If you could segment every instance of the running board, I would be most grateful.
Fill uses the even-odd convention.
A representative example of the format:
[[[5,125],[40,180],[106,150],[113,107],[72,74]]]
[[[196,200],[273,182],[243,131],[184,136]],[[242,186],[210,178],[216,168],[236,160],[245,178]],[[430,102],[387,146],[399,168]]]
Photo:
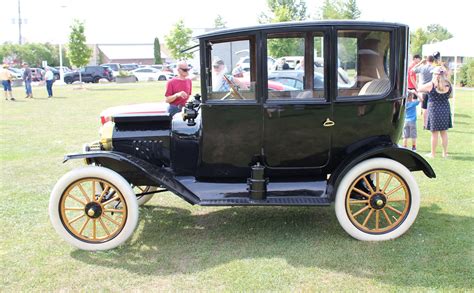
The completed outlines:
[[[287,197],[279,196],[277,197],[268,197],[264,200],[253,200],[249,198],[231,198],[213,199],[200,201],[197,205],[206,206],[326,206],[331,204],[330,198],[320,197],[299,197],[295,196]]]

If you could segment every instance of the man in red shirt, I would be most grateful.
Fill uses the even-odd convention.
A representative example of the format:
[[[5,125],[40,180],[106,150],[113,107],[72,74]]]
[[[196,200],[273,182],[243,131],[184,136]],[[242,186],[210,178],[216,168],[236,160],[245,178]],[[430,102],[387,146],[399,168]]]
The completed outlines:
[[[413,62],[409,65],[408,72],[408,89],[411,90],[416,90],[417,86],[417,78],[416,73],[412,70],[414,66],[421,62],[421,58],[420,55],[414,55],[412,61]]]
[[[187,78],[189,74],[189,69],[188,65],[186,61],[180,61],[177,65],[178,71],[178,75],[172,79],[167,82],[165,95],[166,101],[169,105],[168,110],[171,117],[175,114],[181,111],[181,110],[185,105],[188,99],[191,94],[192,88],[192,84],[191,80]]]

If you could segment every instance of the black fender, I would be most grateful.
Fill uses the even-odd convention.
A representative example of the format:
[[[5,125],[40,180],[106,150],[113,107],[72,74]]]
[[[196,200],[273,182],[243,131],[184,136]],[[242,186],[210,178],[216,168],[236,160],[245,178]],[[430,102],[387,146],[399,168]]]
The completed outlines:
[[[411,171],[423,171],[426,176],[430,178],[436,178],[436,175],[433,169],[425,159],[417,153],[407,149],[399,147],[395,145],[383,146],[378,146],[368,150],[357,152],[345,158],[337,167],[330,177],[327,184],[326,194],[330,195],[331,199],[334,199],[337,187],[345,174],[357,164],[367,159],[379,157],[391,159],[400,163]]]
[[[75,159],[85,159],[87,164],[95,163],[96,164],[113,170],[123,176],[127,181],[136,185],[144,185],[161,186],[174,193],[182,198],[191,204],[195,204],[199,202],[199,198],[181,183],[175,179],[174,174],[169,168],[162,167],[158,167],[143,160],[125,153],[110,151],[96,151],[77,154],[71,154],[64,156],[64,162]]]

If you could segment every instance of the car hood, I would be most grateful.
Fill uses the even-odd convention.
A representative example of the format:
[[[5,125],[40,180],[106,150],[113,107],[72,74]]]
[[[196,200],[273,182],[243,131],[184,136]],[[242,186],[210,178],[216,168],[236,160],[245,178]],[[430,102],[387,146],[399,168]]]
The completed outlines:
[[[168,103],[162,102],[155,103],[148,103],[125,105],[117,106],[108,108],[104,110],[100,113],[101,123],[103,124],[111,120],[112,117],[118,115],[128,115],[132,116],[137,115],[168,115]]]

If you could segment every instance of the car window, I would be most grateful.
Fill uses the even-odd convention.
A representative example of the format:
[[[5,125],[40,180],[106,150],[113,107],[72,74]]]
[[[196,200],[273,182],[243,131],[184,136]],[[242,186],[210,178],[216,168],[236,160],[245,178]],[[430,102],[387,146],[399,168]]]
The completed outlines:
[[[319,68],[311,68],[315,58],[323,59],[324,55],[324,38],[322,32],[307,32],[295,33],[287,33],[269,34],[267,38],[267,56],[273,57],[268,59],[268,69],[267,75],[269,80],[268,85],[268,99],[282,100],[291,99],[324,99],[324,61],[321,63]],[[309,45],[306,40],[310,40],[311,36],[314,40]],[[315,77],[313,82],[311,76]]]
[[[243,39],[232,41],[219,42],[215,41],[208,43],[213,48],[210,52],[209,68],[207,79],[207,84],[208,100],[214,100],[238,102],[242,101],[255,100],[256,62],[255,58],[256,54],[255,50],[255,38],[250,37],[247,39]],[[246,63],[240,62],[241,58],[237,54],[245,49],[251,54]]]
[[[340,30],[338,33],[338,60],[338,97],[350,98],[356,96],[366,96],[381,95],[386,93],[391,89],[390,76],[390,33],[382,31],[364,31]]]

